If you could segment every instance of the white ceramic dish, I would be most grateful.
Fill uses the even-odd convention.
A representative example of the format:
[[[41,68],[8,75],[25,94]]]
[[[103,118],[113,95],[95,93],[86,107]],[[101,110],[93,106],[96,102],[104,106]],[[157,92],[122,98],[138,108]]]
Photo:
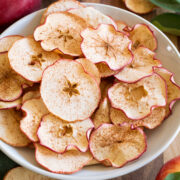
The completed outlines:
[[[68,179],[79,180],[84,179],[88,180],[97,179],[107,179],[116,177],[121,176],[134,171],[150,162],[162,153],[170,144],[174,139],[178,133],[180,128],[180,103],[176,103],[173,113],[162,125],[154,130],[147,131],[147,137],[148,147],[146,152],[139,159],[128,164],[121,168],[117,169],[109,167],[105,167],[100,165],[91,166],[83,168],[82,170],[74,174],[70,175],[55,174],[45,170],[36,163],[33,150],[26,148],[15,148],[8,145],[0,141],[0,149],[8,156],[19,164],[31,170],[43,175],[58,179]],[[125,10],[110,6],[101,4],[87,3],[86,4],[94,7],[106,14],[111,16],[116,19],[124,21],[129,25],[133,25],[137,23],[144,23],[150,26],[154,32],[158,40],[157,58],[161,60],[164,66],[174,73],[176,82],[180,85],[180,55],[178,51],[169,39],[160,31],[150,23],[142,18],[132,13]],[[40,20],[43,10],[40,10],[25,17],[18,21],[8,28],[5,32],[1,34],[1,37],[9,35],[16,34],[25,35],[32,34],[35,27],[39,24]]]

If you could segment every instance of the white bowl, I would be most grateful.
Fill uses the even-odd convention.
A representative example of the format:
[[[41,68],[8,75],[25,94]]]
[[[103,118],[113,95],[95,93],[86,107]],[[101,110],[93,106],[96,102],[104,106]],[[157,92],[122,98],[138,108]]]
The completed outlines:
[[[83,168],[82,170],[74,174],[70,175],[65,175],[52,173],[45,170],[36,163],[34,155],[34,150],[26,148],[16,148],[8,145],[1,141],[0,142],[0,149],[8,156],[13,160],[19,164],[31,170],[43,175],[58,179],[68,179],[79,180],[84,179],[88,180],[97,179],[106,179],[121,176],[134,171],[143,166],[147,164],[160,155],[170,144],[174,139],[178,133],[180,128],[180,120],[179,122],[180,114],[180,103],[176,103],[173,113],[170,117],[163,122],[161,126],[155,129],[156,130],[147,131],[147,139],[148,147],[146,152],[139,159],[128,164],[121,168],[117,169],[109,167],[105,167],[100,165],[91,166]],[[150,23],[144,19],[132,13],[122,9],[107,5],[90,3],[85,4],[92,6],[106,14],[111,16],[115,19],[118,19],[124,21],[129,25],[132,26],[137,23],[144,23],[150,26],[150,27],[154,32],[156,36],[158,41],[157,58],[161,60],[164,66],[174,73],[176,82],[180,84],[180,55],[177,49],[167,37],[159,30]],[[11,26],[3,33],[2,33],[1,37],[9,35],[16,34],[25,35],[32,34],[35,27],[39,24],[40,20],[43,10],[40,10],[29,15],[23,18]]]

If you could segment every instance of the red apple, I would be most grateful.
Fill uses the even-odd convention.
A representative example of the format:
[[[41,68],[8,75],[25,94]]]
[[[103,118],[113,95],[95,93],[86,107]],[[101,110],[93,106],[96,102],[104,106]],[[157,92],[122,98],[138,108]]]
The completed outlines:
[[[161,169],[156,178],[156,180],[164,180],[168,174],[178,172],[180,172],[180,156],[177,157],[167,162]]]
[[[41,0],[1,0],[0,5],[0,26],[11,23],[16,20],[27,14],[39,9],[41,5]]]

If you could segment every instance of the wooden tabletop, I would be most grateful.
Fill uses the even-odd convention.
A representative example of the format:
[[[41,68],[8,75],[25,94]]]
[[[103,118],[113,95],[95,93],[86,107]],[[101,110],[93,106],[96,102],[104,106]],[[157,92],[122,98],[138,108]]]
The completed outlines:
[[[180,133],[166,151],[153,161],[144,167],[134,172],[124,176],[113,179],[115,180],[155,180],[155,178],[158,172],[164,163],[176,156],[180,154]],[[122,8],[126,9],[122,0],[78,0],[81,2],[89,2],[106,4],[111,5]],[[154,10],[152,10],[154,11],[145,15],[140,15],[144,18],[148,20],[150,20],[157,15],[165,11],[165,10],[164,10],[160,8]],[[167,34],[167,35],[175,45],[178,49],[180,52],[180,36],[179,38],[175,36]],[[42,0],[43,2],[42,7],[46,7],[50,4],[56,0]]]

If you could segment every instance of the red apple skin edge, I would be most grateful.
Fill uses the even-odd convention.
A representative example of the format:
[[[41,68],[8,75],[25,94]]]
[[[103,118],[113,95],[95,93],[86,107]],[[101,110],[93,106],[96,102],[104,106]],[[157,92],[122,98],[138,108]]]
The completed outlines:
[[[16,20],[30,13],[39,9],[41,5],[41,0],[1,0],[0,7],[0,26],[11,23]]]
[[[173,159],[167,162],[160,170],[156,178],[156,180],[164,180],[167,175],[171,173],[180,172],[180,156],[176,157]]]

